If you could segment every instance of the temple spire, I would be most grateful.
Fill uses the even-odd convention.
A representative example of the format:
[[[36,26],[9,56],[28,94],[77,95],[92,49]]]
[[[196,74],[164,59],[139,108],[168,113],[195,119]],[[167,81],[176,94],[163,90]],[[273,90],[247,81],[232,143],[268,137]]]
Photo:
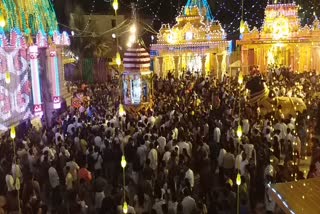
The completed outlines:
[[[207,0],[188,0],[185,6],[185,8],[187,8],[198,7],[201,14],[201,16],[202,15],[206,18],[205,19],[210,21],[214,20],[214,18],[212,14],[210,6]],[[205,11],[205,14],[202,14],[204,12],[202,11]],[[203,10],[204,8],[205,10]]]

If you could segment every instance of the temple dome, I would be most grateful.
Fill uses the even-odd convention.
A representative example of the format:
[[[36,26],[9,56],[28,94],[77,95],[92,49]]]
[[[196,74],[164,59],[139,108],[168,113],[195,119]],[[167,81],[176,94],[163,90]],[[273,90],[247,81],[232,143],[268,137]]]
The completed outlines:
[[[142,72],[140,73],[146,72],[150,72],[150,56],[148,52],[139,44],[136,43],[131,46],[133,47],[128,48],[124,55],[123,63],[124,63],[125,72]]]

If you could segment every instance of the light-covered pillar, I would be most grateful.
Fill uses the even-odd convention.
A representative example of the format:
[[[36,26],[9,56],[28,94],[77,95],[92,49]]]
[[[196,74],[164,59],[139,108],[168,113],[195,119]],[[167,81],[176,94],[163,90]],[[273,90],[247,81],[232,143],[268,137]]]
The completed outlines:
[[[174,59],[175,73],[175,78],[179,78],[179,62],[180,56],[175,56],[173,57]]]
[[[216,54],[217,53],[212,53],[210,56],[210,62],[211,68],[210,66],[211,72],[210,70],[211,74],[210,72],[211,77],[214,77],[215,75],[215,73],[217,70]]]
[[[202,76],[205,77],[206,75],[206,55],[202,55],[201,58],[201,62]]]
[[[38,46],[34,45],[29,47],[30,64],[31,76],[32,87],[33,103],[33,111],[36,116],[42,116],[43,112],[42,103],[41,93],[40,76],[39,68],[38,51]]]
[[[217,79],[221,80],[222,74],[222,66],[223,54],[219,53],[221,54],[218,54],[216,55],[217,59]]]
[[[49,78],[51,81],[52,99],[53,105],[53,109],[59,109],[62,107],[61,106],[60,79],[58,53],[55,46],[51,46],[48,51],[48,61],[47,59],[48,65]]]
[[[157,57],[159,65],[159,77],[162,78],[163,78],[163,58],[164,57],[161,56]]]

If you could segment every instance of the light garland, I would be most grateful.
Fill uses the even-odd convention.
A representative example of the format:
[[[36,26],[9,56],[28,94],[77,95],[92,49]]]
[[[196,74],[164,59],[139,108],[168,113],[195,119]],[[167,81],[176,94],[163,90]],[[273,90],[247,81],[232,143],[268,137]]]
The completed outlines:
[[[18,29],[22,31],[25,35],[36,34],[40,30],[44,32],[47,32],[52,35],[54,31],[58,29],[55,12],[52,5],[51,1],[47,0],[40,1],[22,0],[2,0],[0,3],[0,22],[1,28],[8,32],[12,29]]]

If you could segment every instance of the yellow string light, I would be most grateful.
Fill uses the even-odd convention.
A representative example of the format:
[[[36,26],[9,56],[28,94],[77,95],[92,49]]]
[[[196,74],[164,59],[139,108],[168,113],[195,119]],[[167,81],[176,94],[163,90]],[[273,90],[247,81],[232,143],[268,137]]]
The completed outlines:
[[[236,133],[238,138],[241,138],[242,136],[242,129],[241,125],[238,125],[238,127]]]
[[[124,155],[122,155],[121,163],[121,167],[124,168],[126,167],[127,163]]]
[[[5,80],[6,84],[10,84],[11,80],[11,75],[9,71],[6,72]]]
[[[128,205],[126,201],[125,201],[123,205],[123,212],[124,214],[128,213]]]
[[[115,13],[117,13],[118,8],[119,10],[119,5],[118,0],[114,0],[112,4],[113,10],[114,8]]]
[[[12,126],[10,132],[10,136],[12,140],[13,138],[13,141],[16,137],[16,131],[14,126]]]
[[[121,64],[121,57],[119,52],[117,52],[116,55],[116,63],[119,67]]]
[[[4,28],[6,24],[5,19],[3,15],[0,15],[0,27],[3,28]]]
[[[239,172],[237,175],[236,182],[236,183],[239,187],[241,184],[241,176]]]
[[[242,73],[239,73],[238,80],[239,85],[242,85],[243,81],[243,77]]]

